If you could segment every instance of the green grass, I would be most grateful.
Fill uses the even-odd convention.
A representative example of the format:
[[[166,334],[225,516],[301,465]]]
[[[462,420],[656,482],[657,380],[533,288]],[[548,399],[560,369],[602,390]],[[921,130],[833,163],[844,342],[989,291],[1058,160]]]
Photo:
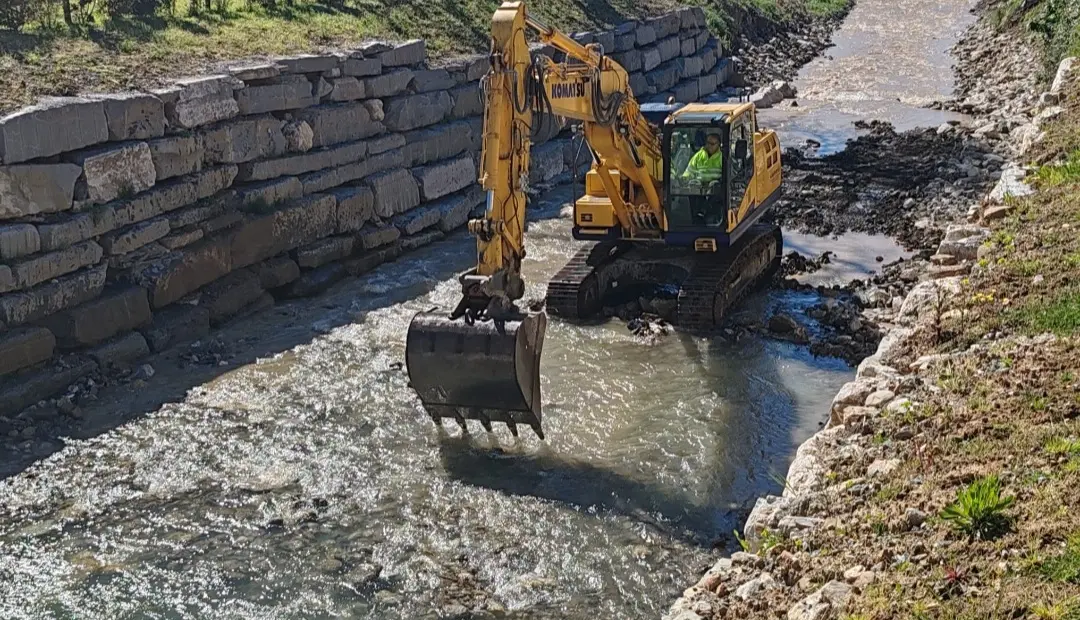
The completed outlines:
[[[1059,555],[1043,561],[1039,566],[1039,572],[1047,579],[1054,582],[1071,583],[1080,585],[1080,531],[1069,537],[1064,552]]]
[[[1076,456],[1080,455],[1080,440],[1061,437],[1054,437],[1048,441],[1044,447],[1047,454],[1053,456]]]
[[[1075,333],[1080,330],[1080,291],[1074,290],[1067,290],[1049,299],[1038,299],[1030,300],[1022,307],[1012,314],[1012,323],[1019,326],[1029,333],[1039,333],[1050,332],[1060,335],[1066,335]]]
[[[1080,182],[1080,150],[1076,150],[1068,154],[1063,162],[1059,163],[1043,165],[1039,167],[1036,173],[1036,177],[1041,185],[1052,187],[1059,186],[1067,183]]]
[[[1074,0],[1039,0],[1035,2],[1024,0],[1005,0],[996,7],[991,15],[992,22],[999,28],[1007,28],[1021,26],[1040,40],[1046,52],[1046,64],[1043,68],[1042,79],[1051,80],[1058,64],[1064,57],[1080,55],[1080,4]]]

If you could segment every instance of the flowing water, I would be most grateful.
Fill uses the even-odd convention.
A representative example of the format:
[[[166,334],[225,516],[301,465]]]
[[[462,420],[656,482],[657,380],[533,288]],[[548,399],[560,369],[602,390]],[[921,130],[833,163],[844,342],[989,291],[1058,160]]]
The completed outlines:
[[[524,434],[516,441],[503,429],[464,436],[455,428],[436,429],[409,389],[403,368],[405,332],[414,312],[454,303],[458,291],[452,275],[472,262],[475,248],[463,232],[312,299],[288,303],[215,334],[242,354],[225,366],[177,366],[174,352],[150,361],[159,372],[149,380],[112,388],[85,415],[63,448],[0,483],[0,619],[51,618],[432,618],[483,609],[475,617],[554,618],[655,618],[709,565],[759,494],[778,492],[795,448],[825,421],[831,396],[854,372],[839,360],[814,358],[803,347],[753,337],[734,344],[677,334],[649,343],[632,336],[618,320],[584,327],[551,321],[541,368],[547,441]],[[811,85],[839,71],[856,90],[867,72],[893,69],[849,59],[908,47],[913,32],[942,44],[911,46],[909,62],[920,83],[943,89],[949,74],[930,56],[958,31],[966,4],[933,9],[926,0],[862,0],[836,39],[842,45],[802,78]],[[527,297],[541,297],[549,279],[576,248],[559,210],[573,195],[563,187],[539,200],[528,229]],[[879,254],[889,261],[901,253],[889,239],[847,237],[837,242],[789,235],[787,247],[833,249],[840,259],[815,276],[826,282],[865,276]],[[747,311],[762,315],[778,306],[793,313],[816,301],[810,294],[766,290],[746,301]],[[813,111],[783,120],[794,131],[818,132]],[[910,73],[895,72],[888,84],[914,80]]]

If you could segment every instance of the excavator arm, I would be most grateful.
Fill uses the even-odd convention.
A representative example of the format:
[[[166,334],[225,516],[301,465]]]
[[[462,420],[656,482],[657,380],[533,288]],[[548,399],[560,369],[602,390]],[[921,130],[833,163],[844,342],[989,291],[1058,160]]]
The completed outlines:
[[[546,322],[544,313],[525,313],[514,304],[524,296],[525,285],[520,266],[526,254],[524,237],[533,125],[558,117],[580,122],[593,157],[594,172],[599,175],[620,224],[628,237],[659,228],[665,214],[661,206],[662,152],[658,138],[644,118],[630,88],[628,73],[596,44],[584,46],[528,14],[523,1],[504,2],[493,14],[489,71],[482,82],[485,103],[484,126],[479,181],[488,193],[484,217],[470,221],[468,227],[477,240],[477,265],[459,277],[463,294],[451,313],[419,312],[410,324],[406,354],[409,377],[426,411],[437,422],[452,417],[465,429],[465,419],[478,419],[489,432],[491,421],[505,422],[516,436],[516,424],[528,424],[542,439],[539,367]],[[563,63],[531,50],[526,35],[529,31],[567,58]],[[625,178],[636,191],[625,192],[620,184]]]

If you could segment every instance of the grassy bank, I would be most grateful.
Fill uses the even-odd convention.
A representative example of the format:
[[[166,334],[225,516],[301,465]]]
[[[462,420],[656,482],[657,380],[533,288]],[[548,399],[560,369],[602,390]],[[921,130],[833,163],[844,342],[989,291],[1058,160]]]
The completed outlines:
[[[1021,28],[1031,33],[1046,51],[1046,62],[1043,68],[1044,77],[1052,78],[1058,63],[1062,58],[1070,56],[1080,56],[1080,3],[1073,0],[1006,0],[995,7],[992,17],[999,28]]]
[[[163,78],[195,74],[222,60],[316,51],[329,48],[346,47],[371,38],[425,38],[433,54],[486,51],[491,16],[499,0],[355,0],[291,1],[212,0],[193,8],[190,0],[130,0],[127,4],[152,7],[151,15],[140,17],[110,13],[107,8],[119,4],[116,0],[87,3],[87,14],[74,13],[75,27],[66,27],[56,0],[0,0],[0,23],[6,7],[36,2],[18,32],[0,29],[0,113],[33,102],[37,97],[158,86]],[[610,28],[626,20],[658,14],[685,4],[674,0],[532,0],[529,9],[565,31]],[[717,35],[727,41],[751,18],[778,21],[803,18],[836,10],[844,4],[842,0],[695,0],[706,9]]]

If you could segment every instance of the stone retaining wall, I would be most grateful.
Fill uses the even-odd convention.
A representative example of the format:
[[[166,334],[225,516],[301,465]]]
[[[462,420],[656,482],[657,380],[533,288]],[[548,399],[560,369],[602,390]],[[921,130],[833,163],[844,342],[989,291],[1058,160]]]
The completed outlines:
[[[130,363],[154,351],[202,337],[214,326],[287,298],[314,294],[344,277],[360,274],[462,227],[485,198],[476,180],[482,129],[482,104],[478,82],[489,66],[485,56],[428,63],[424,40],[397,44],[372,43],[346,54],[296,56],[262,64],[230,67],[218,75],[181,79],[165,90],[53,99],[0,119],[0,416],[12,415],[96,370]],[[580,42],[597,41],[632,73],[633,90],[644,100],[696,100],[717,90],[730,75],[730,64],[706,29],[703,12],[688,9],[610,31],[575,35]],[[532,182],[543,183],[562,173],[571,153],[566,140],[552,141],[564,127],[555,123],[534,141]]]

